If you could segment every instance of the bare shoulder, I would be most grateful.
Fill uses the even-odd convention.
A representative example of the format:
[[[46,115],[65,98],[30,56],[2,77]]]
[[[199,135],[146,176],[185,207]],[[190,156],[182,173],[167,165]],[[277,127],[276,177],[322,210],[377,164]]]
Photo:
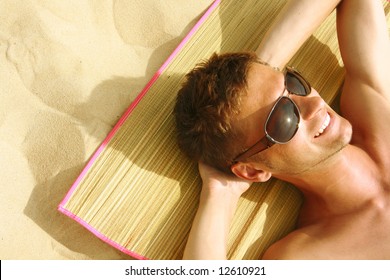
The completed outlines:
[[[272,260],[287,260],[310,259],[314,259],[317,257],[313,253],[311,248],[313,247],[313,241],[311,237],[301,231],[294,231],[268,248],[264,255],[263,254],[263,259]]]
[[[386,191],[386,195],[380,201],[368,203],[365,208],[343,215],[333,216],[305,227],[295,230],[284,238],[272,245],[266,252],[263,257],[265,259],[293,259],[297,260],[322,259],[390,259],[390,204],[388,203],[390,194]]]
[[[303,227],[294,231],[282,239],[272,245],[266,252],[263,257],[264,259],[285,260],[302,260],[325,259],[336,259],[345,258],[339,250],[342,247],[346,247],[348,235],[345,235],[343,226],[340,227],[340,221],[335,221],[338,219],[334,219],[334,222],[328,221],[319,222],[308,226]]]

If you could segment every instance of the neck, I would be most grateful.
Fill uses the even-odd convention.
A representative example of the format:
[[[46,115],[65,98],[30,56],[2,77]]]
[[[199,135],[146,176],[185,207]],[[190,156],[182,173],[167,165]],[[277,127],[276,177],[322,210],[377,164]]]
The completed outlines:
[[[301,190],[305,197],[305,202],[304,206],[309,211],[322,216],[327,216],[340,215],[351,212],[364,205],[369,200],[373,198],[378,191],[378,189],[375,185],[378,179],[373,162],[369,156],[362,150],[353,145],[349,145],[334,156],[318,166],[301,174],[290,176],[286,178],[280,178],[293,184]]]

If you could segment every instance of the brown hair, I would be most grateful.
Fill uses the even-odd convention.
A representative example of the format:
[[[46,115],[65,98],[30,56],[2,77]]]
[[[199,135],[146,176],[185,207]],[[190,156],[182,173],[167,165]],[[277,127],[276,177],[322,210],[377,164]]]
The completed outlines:
[[[230,173],[230,167],[232,160],[242,148],[239,140],[241,132],[233,126],[234,118],[240,111],[240,104],[241,98],[246,91],[246,78],[250,64],[257,59],[255,53],[237,53],[213,54],[209,60],[200,63],[186,75],[186,80],[178,94],[174,110],[176,122],[178,143],[182,151],[192,159],[196,161],[200,160],[225,172]]]

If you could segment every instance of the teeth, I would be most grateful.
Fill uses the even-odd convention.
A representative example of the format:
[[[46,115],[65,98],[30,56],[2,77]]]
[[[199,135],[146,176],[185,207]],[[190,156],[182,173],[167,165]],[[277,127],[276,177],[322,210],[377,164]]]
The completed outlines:
[[[330,116],[328,113],[324,122],[319,130],[316,134],[315,137],[319,137],[325,130],[328,126],[330,122]]]

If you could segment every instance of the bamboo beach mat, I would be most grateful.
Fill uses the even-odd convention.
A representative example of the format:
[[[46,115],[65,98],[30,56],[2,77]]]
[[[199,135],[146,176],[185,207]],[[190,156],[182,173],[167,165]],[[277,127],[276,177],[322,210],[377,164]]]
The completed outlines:
[[[196,212],[201,185],[196,163],[191,162],[181,154],[176,143],[172,111],[177,93],[186,73],[200,61],[209,57],[213,52],[244,51],[255,50],[269,25],[285,2],[280,0],[247,1],[223,0],[214,2],[204,15],[142,91],[95,153],[60,205],[59,210],[84,226],[99,238],[127,254],[140,259],[180,259]],[[291,185],[273,179],[266,183],[253,185],[241,198],[232,224],[228,242],[228,259],[260,259],[267,247],[293,230],[301,203],[301,194]],[[329,104],[334,101],[343,80],[343,70],[335,30],[335,12],[320,27],[290,63],[300,70]]]

